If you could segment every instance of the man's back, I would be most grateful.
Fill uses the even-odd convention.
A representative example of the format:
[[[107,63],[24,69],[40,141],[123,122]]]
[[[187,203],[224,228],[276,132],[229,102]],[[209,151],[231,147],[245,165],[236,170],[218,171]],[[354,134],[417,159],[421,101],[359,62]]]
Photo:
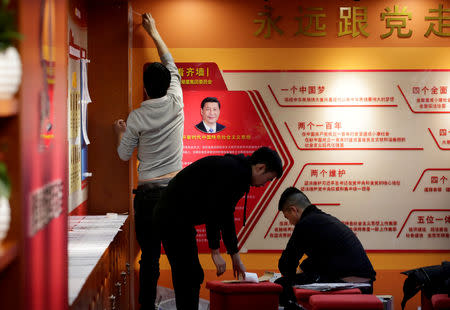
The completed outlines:
[[[305,272],[311,272],[325,275],[337,279],[350,276],[354,276],[375,279],[375,273],[362,245],[356,235],[344,224],[334,217],[323,212],[315,206],[311,205],[305,209],[300,220],[295,227],[285,251],[280,259],[280,271],[288,266],[292,261],[296,260],[297,264],[302,255],[305,254],[309,257],[303,261],[300,267]],[[292,269],[292,265],[288,268]]]
[[[129,116],[127,122],[127,128],[123,136],[118,149],[119,156],[126,161],[131,155],[136,146],[138,150],[139,168],[138,166],[139,180],[143,180],[155,178],[181,169],[183,128],[184,119],[183,106],[183,100],[181,86],[181,78],[169,52],[160,57],[164,65],[169,69],[171,76],[171,81],[166,95],[160,98],[145,100],[138,109],[132,111]]]
[[[233,214],[235,205],[249,189],[251,178],[251,167],[249,162],[244,156],[230,155],[224,156],[211,156],[205,157],[193,163],[178,173],[169,184],[166,190],[163,194],[158,204],[157,209],[165,209],[169,212],[174,212],[173,217],[177,217],[194,225],[207,223],[208,219],[217,218],[217,215]]]
[[[158,202],[154,212],[154,222],[156,229],[170,235],[177,235],[180,227],[186,228],[206,223],[206,230],[209,247],[213,249],[219,248],[221,236],[229,253],[238,253],[234,214],[235,205],[245,193],[249,191],[252,175],[252,170],[249,160],[242,155],[226,155],[224,156],[211,156],[205,157],[193,163],[181,171],[172,179]]]

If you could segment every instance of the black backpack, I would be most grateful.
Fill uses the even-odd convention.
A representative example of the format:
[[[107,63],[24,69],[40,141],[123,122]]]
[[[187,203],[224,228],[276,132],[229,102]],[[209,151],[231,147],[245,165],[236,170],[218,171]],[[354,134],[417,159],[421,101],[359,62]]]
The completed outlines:
[[[431,299],[431,296],[435,294],[450,294],[450,262],[445,261],[440,265],[436,265],[424,267],[402,272],[400,273],[407,275],[403,287],[404,296],[401,305],[403,310],[407,301],[417,294],[417,292],[422,291],[427,298]]]

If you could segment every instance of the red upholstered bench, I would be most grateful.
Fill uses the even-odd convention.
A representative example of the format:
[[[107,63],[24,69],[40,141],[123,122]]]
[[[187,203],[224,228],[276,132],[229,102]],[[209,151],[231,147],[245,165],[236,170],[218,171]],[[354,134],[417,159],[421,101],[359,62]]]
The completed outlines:
[[[381,300],[374,295],[355,294],[341,295],[325,295],[314,295],[310,297],[309,302],[313,310],[333,310],[337,309],[346,310],[383,310],[383,304]]]
[[[297,303],[307,309],[311,309],[311,305],[309,303],[309,298],[313,295],[323,294],[327,295],[336,294],[361,294],[361,293],[360,289],[356,288],[350,289],[334,290],[330,291],[321,291],[313,290],[298,288],[294,288],[294,292],[297,300]]]
[[[447,295],[449,294],[436,294],[432,296],[431,301],[433,308],[433,310],[446,310],[450,309],[450,297]]]
[[[277,310],[279,301],[279,295],[283,289],[280,285],[269,282],[253,283],[224,283],[220,281],[210,281],[206,283],[206,287],[210,290],[210,310]]]
[[[421,292],[421,309],[424,310],[433,310],[433,306],[432,305],[431,299],[426,296],[423,292],[422,290]]]
[[[424,310],[449,310],[450,308],[450,297],[446,294],[437,294],[433,295],[430,300],[426,295],[425,295],[423,291],[421,291],[421,309]]]

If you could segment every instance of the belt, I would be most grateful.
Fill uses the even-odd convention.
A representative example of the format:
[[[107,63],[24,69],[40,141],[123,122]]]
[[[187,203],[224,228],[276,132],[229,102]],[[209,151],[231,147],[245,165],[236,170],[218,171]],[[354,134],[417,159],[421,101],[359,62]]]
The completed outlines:
[[[143,183],[145,184],[137,185],[139,186],[135,189],[133,189],[133,193],[136,194],[140,192],[145,192],[149,191],[160,190],[166,187],[167,186],[166,184],[152,183]]]

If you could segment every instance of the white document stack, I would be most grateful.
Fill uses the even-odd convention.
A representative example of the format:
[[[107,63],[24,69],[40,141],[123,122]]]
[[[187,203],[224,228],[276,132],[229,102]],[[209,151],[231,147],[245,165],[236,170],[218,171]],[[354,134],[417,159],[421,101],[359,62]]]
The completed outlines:
[[[68,285],[69,305],[71,305],[78,295],[87,279],[105,251],[113,240],[128,217],[127,215],[118,215],[117,217],[103,216],[69,216],[68,249],[68,277],[69,281]]]

